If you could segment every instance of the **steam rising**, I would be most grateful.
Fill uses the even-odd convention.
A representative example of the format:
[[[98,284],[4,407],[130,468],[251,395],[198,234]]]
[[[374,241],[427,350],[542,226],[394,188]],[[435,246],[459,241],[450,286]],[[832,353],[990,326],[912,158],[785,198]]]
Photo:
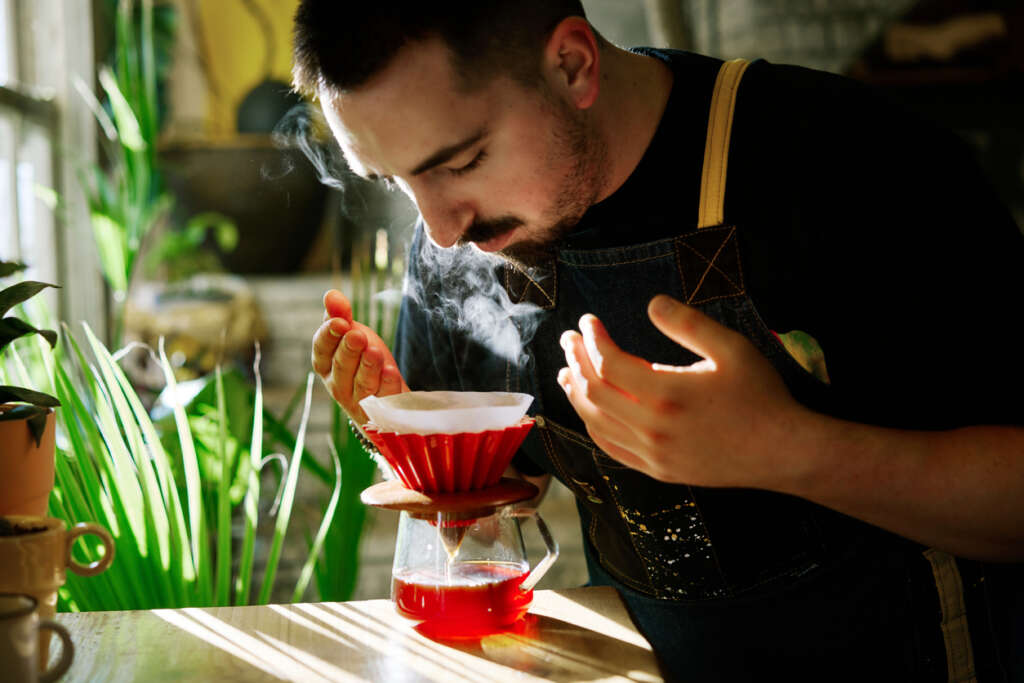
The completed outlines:
[[[417,258],[421,278],[415,283],[406,278],[402,294],[417,303],[432,325],[467,335],[500,357],[522,368],[529,361],[524,349],[533,337],[541,319],[539,307],[531,303],[512,303],[500,280],[505,261],[501,257],[484,252],[471,245],[443,249],[424,239],[418,254],[410,254],[410,258]],[[339,149],[322,120],[304,104],[293,108],[275,129],[274,140],[277,146],[301,150],[314,167],[321,182],[345,194],[346,198],[358,201],[360,192],[349,192],[354,184],[371,185],[350,172]],[[377,296],[386,297],[394,293],[383,292]],[[530,273],[537,280],[541,275]]]
[[[275,145],[280,148],[299,149],[314,167],[321,182],[329,187],[342,192],[346,190],[345,179],[352,177],[335,142],[327,130],[326,125],[319,116],[314,115],[310,105],[303,104],[293,107],[278,123],[272,135]],[[287,168],[284,172],[289,172],[292,168]]]
[[[506,262],[500,257],[482,251],[471,245],[443,249],[424,239],[418,256],[420,269],[424,274],[418,283],[406,281],[403,293],[421,306],[432,324],[449,328],[468,335],[500,357],[522,368],[529,361],[524,348],[533,337],[540,322],[540,307],[531,303],[512,303],[499,277]]]

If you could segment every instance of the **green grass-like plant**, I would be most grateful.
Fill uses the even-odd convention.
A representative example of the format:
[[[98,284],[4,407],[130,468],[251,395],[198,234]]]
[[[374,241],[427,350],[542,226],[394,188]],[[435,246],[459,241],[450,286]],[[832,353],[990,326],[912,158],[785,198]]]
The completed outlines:
[[[272,600],[345,600],[351,597],[358,577],[360,541],[367,512],[358,494],[374,480],[375,464],[351,434],[339,408],[334,404],[327,468],[307,448],[306,430],[314,382],[311,374],[282,416],[272,415],[264,406],[258,351],[252,381],[236,369],[218,370],[211,377],[179,384],[162,349],[155,350],[166,379],[164,416],[148,410],[111,353],[86,325],[79,338],[64,327],[64,343],[53,349],[42,339],[19,341],[9,349],[0,368],[0,382],[17,381],[47,390],[59,400],[55,487],[49,513],[68,522],[95,521],[111,530],[118,554],[109,570],[93,578],[69,574],[57,606],[62,611],[118,610],[265,603]],[[307,553],[295,586],[279,586],[278,567],[288,535],[297,533],[290,522],[301,472],[322,482],[329,492],[318,528],[297,530],[306,535]],[[354,315],[391,340],[396,316],[395,304],[378,295],[402,268],[375,267],[366,255],[352,265]],[[103,549],[88,536],[78,540],[72,552],[84,563],[96,560]],[[285,463],[277,492],[264,490],[264,467]],[[296,433],[287,428],[299,407],[302,411]],[[290,458],[267,456],[271,449],[284,449]],[[272,516],[265,511],[272,499],[278,501]]]
[[[109,351],[86,325],[83,345],[65,328],[64,337],[76,363],[54,355],[45,347],[38,348],[38,357],[46,366],[53,383],[52,391],[63,404],[56,460],[56,485],[50,501],[50,514],[70,522],[93,520],[110,529],[117,549],[116,560],[104,574],[87,578],[70,574],[60,594],[59,609],[73,611],[251,604],[250,589],[257,564],[254,558],[260,498],[259,473],[263,463],[260,444],[263,433],[262,389],[257,371],[253,425],[254,456],[228,463],[228,425],[222,372],[216,372],[217,411],[210,417],[218,424],[221,472],[211,497],[204,487],[197,450],[198,437],[182,402],[173,405],[173,419],[181,451],[173,461],[145,407]],[[258,602],[269,602],[281,546],[288,530],[304,448],[303,444],[313,383],[311,376],[306,384],[305,408],[289,463],[283,499],[277,510],[270,557],[264,567]],[[245,514],[244,536],[236,566],[233,556],[231,474],[243,461]],[[103,548],[85,538],[77,542],[74,552],[82,562],[97,560]],[[178,388],[170,365],[161,348],[160,359],[171,394]],[[309,575],[321,546],[313,545],[302,574]],[[340,467],[335,459],[332,500],[338,498]],[[330,516],[325,516],[317,538],[323,538]],[[26,366],[17,353],[19,372]],[[305,592],[301,579],[296,592]]]

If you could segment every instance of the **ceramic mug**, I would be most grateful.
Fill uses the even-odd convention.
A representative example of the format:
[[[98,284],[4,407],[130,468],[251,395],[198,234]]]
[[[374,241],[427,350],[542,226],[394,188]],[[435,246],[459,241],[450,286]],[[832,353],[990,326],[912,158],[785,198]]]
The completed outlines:
[[[0,537],[0,593],[30,594],[38,603],[38,616],[44,620],[53,619],[56,613],[57,591],[65,582],[67,568],[82,576],[91,576],[101,573],[112,563],[115,551],[113,539],[106,529],[94,523],[77,523],[68,531],[64,521],[49,517],[7,515],[0,518],[16,528],[36,530],[30,533]],[[86,534],[95,534],[103,542],[104,552],[102,559],[85,566],[72,558],[70,549],[76,538]],[[48,654],[49,632],[40,634],[40,660],[45,663]]]
[[[74,649],[69,633],[65,627],[51,619],[40,620],[37,613],[37,601],[30,595],[0,593],[0,668],[4,673],[4,680],[13,683],[48,683],[57,679],[67,671],[73,659]],[[39,671],[40,664],[37,649],[41,634],[45,631],[51,631],[57,634],[63,642],[60,659],[50,669]]]

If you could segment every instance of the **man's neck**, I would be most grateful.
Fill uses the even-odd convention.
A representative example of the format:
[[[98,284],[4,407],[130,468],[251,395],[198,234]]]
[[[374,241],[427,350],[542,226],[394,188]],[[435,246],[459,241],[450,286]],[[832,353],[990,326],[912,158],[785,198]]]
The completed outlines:
[[[598,124],[607,144],[609,167],[606,185],[596,201],[603,200],[619,189],[637,167],[655,134],[667,104],[673,83],[673,73],[660,59],[633,53],[608,44],[602,51],[602,90],[595,105]]]

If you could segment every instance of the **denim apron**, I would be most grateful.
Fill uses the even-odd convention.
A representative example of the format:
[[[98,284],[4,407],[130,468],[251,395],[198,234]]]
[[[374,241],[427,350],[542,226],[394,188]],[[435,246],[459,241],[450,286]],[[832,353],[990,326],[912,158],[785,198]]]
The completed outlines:
[[[583,313],[595,313],[621,349],[648,360],[677,365],[693,364],[699,358],[660,333],[647,318],[647,302],[657,294],[668,294],[748,337],[773,365],[796,400],[821,413],[834,413],[832,388],[803,369],[761,320],[745,288],[737,226],[723,224],[726,166],[735,94],[747,62],[736,60],[722,65],[711,106],[697,229],[674,238],[620,248],[579,251],[561,249],[552,263],[531,270],[505,265],[503,283],[513,302],[530,301],[546,311],[532,341],[532,363],[524,369],[508,365],[506,389],[534,394],[536,426],[523,447],[527,455],[576,494],[592,583],[616,586],[671,680],[752,680],[774,675],[806,680],[973,680],[972,652],[962,605],[963,580],[952,557],[926,549],[853,519],[796,497],[761,490],[688,486],[659,482],[610,458],[596,446],[554,378],[566,361],[557,341],[564,330],[575,329]],[[936,577],[945,572],[948,589],[936,589]]]

